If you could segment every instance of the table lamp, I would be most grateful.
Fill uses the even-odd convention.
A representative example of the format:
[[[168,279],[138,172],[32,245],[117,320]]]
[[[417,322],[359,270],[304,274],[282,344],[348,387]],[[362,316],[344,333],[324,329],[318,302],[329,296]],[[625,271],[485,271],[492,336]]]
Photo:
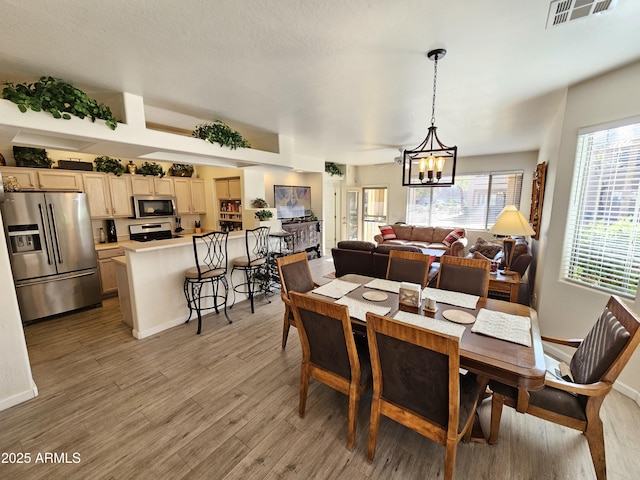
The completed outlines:
[[[507,237],[503,239],[503,245],[505,264],[505,268],[503,274],[508,275],[512,275],[515,273],[510,270],[511,263],[513,258],[514,251],[515,239],[508,237],[514,235],[519,236],[530,236],[535,234],[535,232],[521,212],[513,205],[506,205],[499,215],[490,232],[496,235],[503,235]]]

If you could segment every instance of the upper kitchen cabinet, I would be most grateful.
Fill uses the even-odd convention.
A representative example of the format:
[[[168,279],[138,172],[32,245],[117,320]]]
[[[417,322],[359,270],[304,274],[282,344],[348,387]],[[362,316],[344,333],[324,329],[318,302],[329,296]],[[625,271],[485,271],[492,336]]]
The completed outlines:
[[[16,167],[1,167],[0,170],[4,179],[12,175],[17,180],[21,190],[28,191],[37,190],[39,187],[35,169]]]
[[[130,177],[126,176],[116,176],[111,174],[97,173],[83,173],[83,179],[85,191],[87,195],[91,217],[96,218],[130,217],[132,213]]]
[[[169,177],[162,177],[164,178],[139,175],[131,175],[131,187],[133,195],[168,195],[173,196],[175,193],[173,180]]]
[[[154,189],[154,195],[168,195],[172,196],[175,195],[174,183],[172,178],[168,177],[163,177],[161,178],[157,177],[153,177]]]
[[[231,177],[233,178],[217,179],[216,182],[216,195],[218,199],[241,199],[241,184],[240,177]]]
[[[82,177],[81,173],[70,170],[36,169],[37,173],[39,188],[43,190],[83,191]]]
[[[206,213],[204,179],[194,179],[177,177],[173,179],[176,199],[177,201],[177,208],[178,214],[197,214]]]

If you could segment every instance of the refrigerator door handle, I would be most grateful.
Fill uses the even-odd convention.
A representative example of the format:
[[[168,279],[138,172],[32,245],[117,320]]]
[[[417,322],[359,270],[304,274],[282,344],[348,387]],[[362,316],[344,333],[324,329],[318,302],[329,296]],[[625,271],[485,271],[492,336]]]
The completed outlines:
[[[61,256],[58,238],[56,221],[55,216],[53,205],[49,204],[49,207],[51,215],[52,228],[55,246],[58,257],[58,263],[63,263],[63,260]]]
[[[38,207],[42,225],[43,226],[43,230],[45,249],[47,256],[47,260],[49,265],[53,264],[51,263],[51,257],[49,249],[49,244],[44,231],[45,222],[42,208],[42,204],[38,204]]]

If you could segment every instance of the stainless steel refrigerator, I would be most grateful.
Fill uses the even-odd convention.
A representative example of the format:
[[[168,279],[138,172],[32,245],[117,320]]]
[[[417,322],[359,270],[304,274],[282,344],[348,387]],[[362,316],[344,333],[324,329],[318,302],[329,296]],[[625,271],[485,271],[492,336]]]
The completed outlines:
[[[0,204],[17,296],[23,323],[76,309],[101,304],[101,291],[90,217],[85,193],[36,192],[7,192],[4,196],[4,202]]]

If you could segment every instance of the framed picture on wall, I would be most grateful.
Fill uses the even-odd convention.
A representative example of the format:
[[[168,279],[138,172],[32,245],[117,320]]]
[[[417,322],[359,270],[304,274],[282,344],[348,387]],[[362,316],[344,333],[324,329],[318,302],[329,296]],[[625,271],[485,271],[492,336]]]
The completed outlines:
[[[537,240],[539,237],[540,223],[541,219],[545,185],[547,165],[545,161],[542,163],[538,164],[533,178],[532,193],[530,217],[529,221],[536,234],[531,237]]]

